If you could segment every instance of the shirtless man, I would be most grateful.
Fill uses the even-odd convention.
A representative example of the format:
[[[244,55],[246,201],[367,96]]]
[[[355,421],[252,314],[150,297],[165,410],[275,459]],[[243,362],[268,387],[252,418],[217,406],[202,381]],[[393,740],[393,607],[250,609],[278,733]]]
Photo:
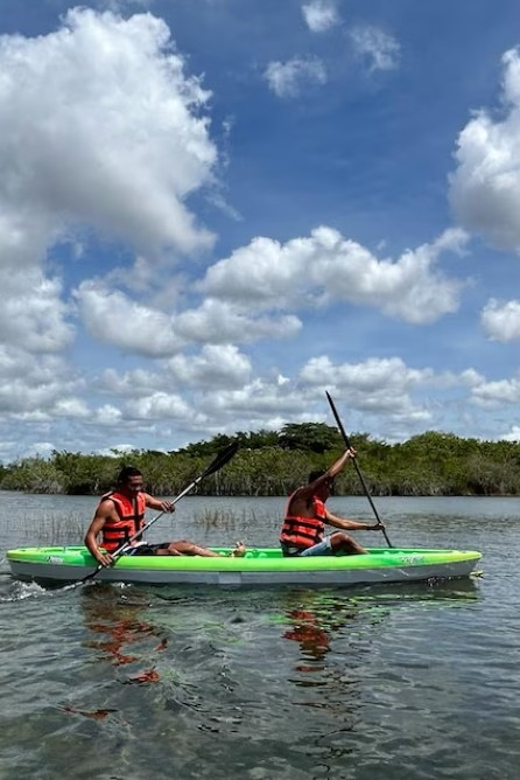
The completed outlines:
[[[310,472],[308,484],[299,488],[289,497],[280,537],[282,551],[285,556],[299,556],[332,555],[338,552],[349,554],[364,554],[368,551],[363,547],[345,531],[358,530],[381,530],[385,527],[383,523],[367,524],[336,516],[327,509],[325,504],[330,495],[334,479],[356,454],[355,450],[351,448],[346,450],[338,460],[324,472]],[[325,523],[341,529],[325,537]]]

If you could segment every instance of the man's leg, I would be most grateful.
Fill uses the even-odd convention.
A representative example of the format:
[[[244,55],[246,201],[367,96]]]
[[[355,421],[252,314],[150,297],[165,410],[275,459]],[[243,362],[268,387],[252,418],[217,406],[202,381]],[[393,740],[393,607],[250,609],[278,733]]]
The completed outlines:
[[[182,555],[208,557],[222,557],[220,554],[189,541],[183,540],[172,542],[166,545],[163,545],[156,550],[156,555]],[[237,542],[234,549],[230,554],[231,557],[244,557],[246,548],[243,542]]]
[[[331,543],[331,538],[332,537],[328,536],[323,539],[323,541],[301,551],[296,557],[307,557],[331,555],[334,554]]]
[[[164,555],[183,556],[181,555],[208,557],[220,557],[218,553],[185,540],[172,542],[156,551],[156,555]]]
[[[339,552],[344,552],[347,554],[366,554],[367,550],[357,543],[354,539],[344,532],[336,532],[331,535],[326,537],[323,541],[301,552],[298,557],[333,555]]]
[[[337,552],[343,551],[349,554],[367,554],[368,551],[364,548],[361,545],[345,532],[338,532],[332,534],[330,538],[331,540],[331,546],[334,553]]]

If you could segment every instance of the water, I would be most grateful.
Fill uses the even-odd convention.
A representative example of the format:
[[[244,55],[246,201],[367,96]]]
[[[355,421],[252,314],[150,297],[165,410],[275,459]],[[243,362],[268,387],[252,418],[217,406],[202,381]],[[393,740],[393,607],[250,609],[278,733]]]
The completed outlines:
[[[103,780],[220,779],[413,780],[442,778],[516,780],[520,749],[519,582],[515,552],[520,531],[520,501],[513,499],[381,499],[376,502],[392,542],[400,546],[477,548],[484,553],[482,577],[431,586],[420,584],[349,590],[285,588],[238,590],[104,585],[100,583],[49,591],[11,580],[2,551],[26,543],[77,542],[97,503],[94,498],[36,497],[0,492],[0,691],[0,779],[5,780],[50,780],[59,777]],[[252,545],[275,543],[283,499],[220,499],[186,498],[174,516],[161,518],[149,532],[153,541],[188,537],[204,544],[227,543],[243,538]],[[330,508],[367,521],[372,518],[366,500],[333,498]],[[366,544],[384,544],[381,534],[357,535]]]

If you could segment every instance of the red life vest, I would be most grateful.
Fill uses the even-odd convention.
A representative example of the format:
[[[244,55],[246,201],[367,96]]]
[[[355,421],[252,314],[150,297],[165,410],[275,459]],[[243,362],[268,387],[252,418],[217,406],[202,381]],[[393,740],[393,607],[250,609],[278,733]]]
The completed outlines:
[[[118,517],[118,521],[107,520],[102,529],[102,546],[107,552],[112,553],[128,541],[144,526],[144,519],[146,508],[144,493],[138,493],[134,500],[116,491],[111,491],[101,498],[100,503],[108,499],[113,501]]]
[[[293,493],[289,498],[287,505],[284,522],[281,531],[280,538],[280,542],[287,546],[306,549],[322,541],[324,534],[324,521],[326,517],[325,503],[315,496],[312,497],[313,517],[309,518],[299,516],[289,515],[289,508],[295,493]]]

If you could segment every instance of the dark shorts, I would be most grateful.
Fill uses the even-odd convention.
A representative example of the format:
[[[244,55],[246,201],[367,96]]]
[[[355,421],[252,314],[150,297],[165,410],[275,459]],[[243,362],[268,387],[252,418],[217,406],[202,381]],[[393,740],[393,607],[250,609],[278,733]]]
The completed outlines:
[[[147,543],[138,545],[138,546],[128,548],[124,553],[124,555],[133,556],[145,556],[156,555],[158,550],[163,549],[167,549],[169,545],[169,541],[165,543],[155,544],[149,544]]]

